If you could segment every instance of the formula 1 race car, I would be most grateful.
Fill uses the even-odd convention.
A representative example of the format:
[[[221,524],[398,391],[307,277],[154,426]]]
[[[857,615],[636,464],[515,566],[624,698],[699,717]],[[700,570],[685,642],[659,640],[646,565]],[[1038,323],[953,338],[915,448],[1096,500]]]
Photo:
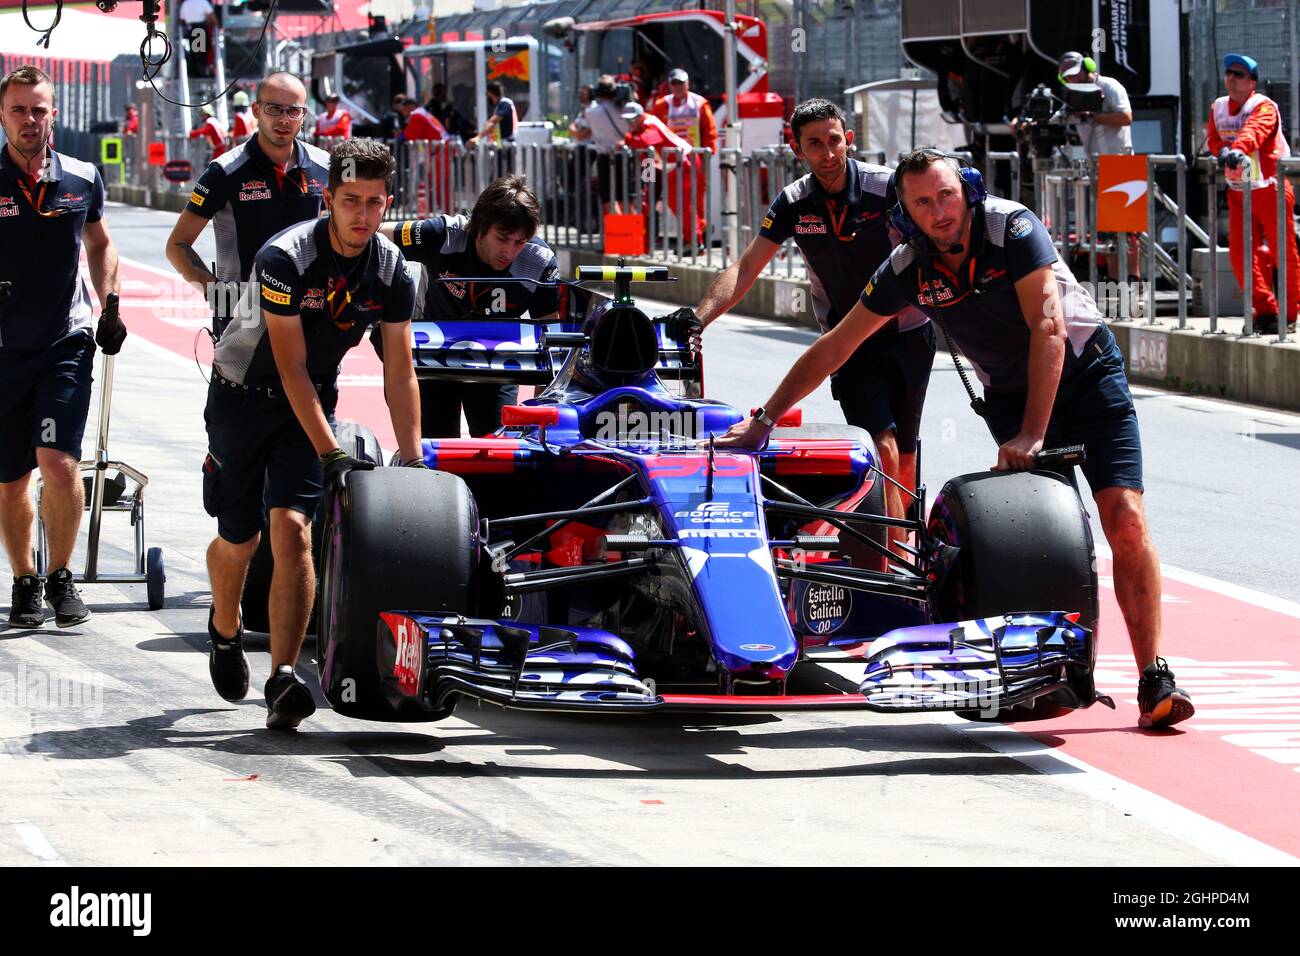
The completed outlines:
[[[422,721],[446,718],[462,697],[519,709],[609,714],[675,711],[773,711],[859,708],[884,712],[939,710],[1004,718],[1030,708],[1085,708],[1099,699],[1093,684],[1099,596],[1088,516],[1070,479],[1049,471],[968,474],[947,481],[924,522],[926,488],[906,489],[910,518],[887,517],[884,476],[869,433],[843,424],[802,424],[797,410],[786,414],[759,453],[716,448],[711,439],[745,416],[719,401],[677,396],[663,383],[701,378],[682,330],[635,307],[629,282],[668,279],[661,268],[581,267],[578,282],[614,281],[616,296],[594,300],[580,323],[425,322],[415,328],[417,374],[461,379],[545,382],[538,397],[505,409],[502,428],[489,438],[424,441],[425,469],[387,467],[355,473],[323,505],[316,653],[321,687],[335,711],[368,720]]]

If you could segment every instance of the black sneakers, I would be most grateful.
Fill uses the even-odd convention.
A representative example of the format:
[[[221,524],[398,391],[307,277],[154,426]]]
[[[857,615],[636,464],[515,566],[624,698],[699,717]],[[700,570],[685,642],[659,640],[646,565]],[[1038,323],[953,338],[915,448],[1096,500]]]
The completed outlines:
[[[1171,726],[1192,717],[1195,711],[1188,692],[1179,689],[1175,684],[1174,675],[1163,658],[1157,658],[1156,662],[1148,665],[1143,671],[1138,685],[1139,726],[1143,728],[1157,728]]]
[[[45,615],[42,603],[42,589],[40,579],[33,575],[23,575],[13,579],[11,607],[8,619],[9,626],[13,628],[38,628],[44,625]]]
[[[301,721],[315,712],[316,706],[310,690],[305,682],[295,672],[291,665],[282,664],[268,680],[265,687],[265,693],[268,709],[266,725],[269,730],[294,730]]]
[[[47,575],[44,587],[45,600],[55,612],[56,623],[59,628],[72,627],[91,618],[91,612],[81,599],[71,573],[67,568],[61,568]]]
[[[232,702],[242,701],[248,693],[250,682],[250,674],[248,662],[242,648],[243,625],[233,639],[226,639],[219,634],[213,625],[213,611],[210,607],[208,623],[211,650],[209,664],[210,676],[214,687],[223,699]]]

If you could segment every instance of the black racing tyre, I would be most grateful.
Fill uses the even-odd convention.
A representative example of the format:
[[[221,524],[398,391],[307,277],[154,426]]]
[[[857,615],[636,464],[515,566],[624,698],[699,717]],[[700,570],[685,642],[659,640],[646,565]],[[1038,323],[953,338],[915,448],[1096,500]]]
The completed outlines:
[[[770,436],[775,439],[793,439],[802,438],[858,441],[868,449],[874,461],[879,464],[879,454],[871,434],[863,428],[840,423],[810,423],[794,427],[775,428]],[[852,567],[880,571],[885,570],[882,555],[861,542],[837,530],[841,541],[840,553],[852,562]],[[858,513],[883,516],[887,515],[885,495],[885,480],[876,475],[873,485],[863,500],[854,510]],[[859,524],[855,527],[883,546],[887,544],[888,532],[884,526]]]
[[[1042,472],[982,472],[955,477],[945,484],[931,509],[928,527],[931,538],[959,548],[958,557],[930,601],[931,620],[949,622],[1032,610],[1080,612],[1079,623],[1092,630],[1094,655],[1099,615],[1099,600],[1093,540],[1088,518],[1074,486],[1060,476]],[[1063,709],[1048,697],[999,712],[995,719],[1041,719],[1059,714]],[[957,712],[975,720],[975,712]]]
[[[264,529],[258,546],[250,563],[241,600],[241,618],[245,630],[265,633],[269,632],[268,602],[273,570],[273,561],[268,524]],[[378,467],[385,464],[382,447],[371,429],[354,421],[347,420],[337,423],[335,434],[341,449],[353,457],[374,462]],[[319,539],[321,511],[318,507],[313,523],[313,557],[319,567]],[[315,609],[308,623],[308,634],[315,630]]]
[[[381,611],[412,611],[473,614],[475,607],[475,573],[480,557],[478,509],[469,488],[458,475],[422,469],[387,468],[349,474],[345,489],[324,507],[318,598],[317,660],[321,688],[335,710],[347,716],[380,721],[428,721],[448,716],[450,709],[434,711],[411,699],[395,708],[382,687],[392,676],[380,665],[378,639]]]

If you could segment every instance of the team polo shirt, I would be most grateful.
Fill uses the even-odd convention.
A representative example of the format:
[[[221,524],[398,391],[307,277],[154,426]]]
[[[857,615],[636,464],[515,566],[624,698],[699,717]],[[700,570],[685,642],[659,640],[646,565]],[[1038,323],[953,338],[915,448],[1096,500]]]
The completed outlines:
[[[920,251],[911,243],[898,246],[876,272],[860,296],[863,304],[878,315],[891,315],[910,303],[936,318],[971,364],[985,387],[998,391],[1024,391],[1028,386],[1029,330],[1013,284],[1027,275],[1050,264],[1055,275],[1071,348],[1061,377],[1063,386],[1080,367],[1085,345],[1103,320],[1093,298],[1078,282],[1058,256],[1047,230],[1033,213],[1018,203],[991,197],[975,208],[970,255],[956,275],[948,270],[923,247]]]
[[[394,240],[408,260],[424,264],[428,271],[424,318],[429,321],[466,318],[473,315],[495,318],[518,318],[525,314],[537,318],[556,313],[560,307],[559,285],[540,285],[559,281],[559,268],[555,254],[543,240],[534,236],[505,270],[495,270],[482,263],[476,254],[467,230],[468,220],[463,216],[438,216],[431,219],[402,222],[395,229]],[[493,282],[498,278],[524,281]],[[461,278],[487,281],[453,281]]]
[[[303,141],[295,141],[295,152],[282,172],[262,151],[256,134],[242,144],[213,159],[195,185],[186,209],[213,222],[217,255],[216,278],[221,281],[240,281],[248,279],[256,255],[268,240],[290,226],[319,217],[322,204],[322,191],[328,181],[329,154]]]
[[[279,383],[264,313],[300,317],[307,350],[307,371],[315,383],[333,382],[344,355],[378,322],[399,323],[410,321],[414,308],[414,285],[405,268],[402,253],[380,235],[373,237],[365,253],[348,259],[335,254],[329,245],[328,218],[299,223],[272,238],[257,255],[242,317],[228,324],[216,348],[214,366],[222,377],[240,384],[259,385]]]
[[[829,331],[852,309],[874,270],[888,258],[893,245],[888,234],[888,211],[895,201],[890,186],[891,171],[887,167],[850,160],[844,191],[831,196],[811,173],[785,188],[773,202],[762,223],[759,235],[779,245],[792,237],[806,261],[815,315],[823,331]],[[925,324],[926,317],[911,309],[890,326],[890,330],[909,329]]]
[[[0,303],[0,348],[41,350],[75,330],[92,326],[92,310],[89,291],[78,270],[84,225],[101,221],[106,192],[95,166],[49,149],[47,162],[38,180],[33,181],[12,160],[7,146],[0,149],[0,281],[12,282],[10,296]]]

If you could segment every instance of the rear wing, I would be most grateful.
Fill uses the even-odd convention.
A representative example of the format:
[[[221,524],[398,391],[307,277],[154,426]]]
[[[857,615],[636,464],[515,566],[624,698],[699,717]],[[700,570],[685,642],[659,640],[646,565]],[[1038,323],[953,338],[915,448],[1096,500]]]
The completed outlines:
[[[603,296],[585,285],[591,282],[614,282],[616,299],[630,301],[629,282],[672,281],[665,267],[619,267],[582,266],[577,269],[577,281],[533,282],[540,286],[553,285],[561,288],[559,318],[546,321],[529,318],[501,318],[471,315],[445,319],[423,317],[412,323],[414,364],[418,378],[447,381],[543,385],[551,383],[571,351],[587,345],[583,330],[590,310]],[[665,381],[697,381],[702,377],[698,359],[691,355],[686,337],[661,317],[651,318],[659,344],[658,376]],[[425,300],[422,283],[417,293],[417,302]],[[481,281],[501,283],[501,277],[488,277]],[[460,276],[456,282],[475,281]]]
[[[582,321],[563,320],[541,321],[525,318],[512,319],[467,318],[445,321],[420,321],[412,324],[414,364],[418,378],[445,381],[482,382],[545,385],[552,381],[571,350],[586,345]],[[663,380],[691,380],[697,376],[686,342],[672,337],[664,321],[653,319],[660,350],[657,374]]]

